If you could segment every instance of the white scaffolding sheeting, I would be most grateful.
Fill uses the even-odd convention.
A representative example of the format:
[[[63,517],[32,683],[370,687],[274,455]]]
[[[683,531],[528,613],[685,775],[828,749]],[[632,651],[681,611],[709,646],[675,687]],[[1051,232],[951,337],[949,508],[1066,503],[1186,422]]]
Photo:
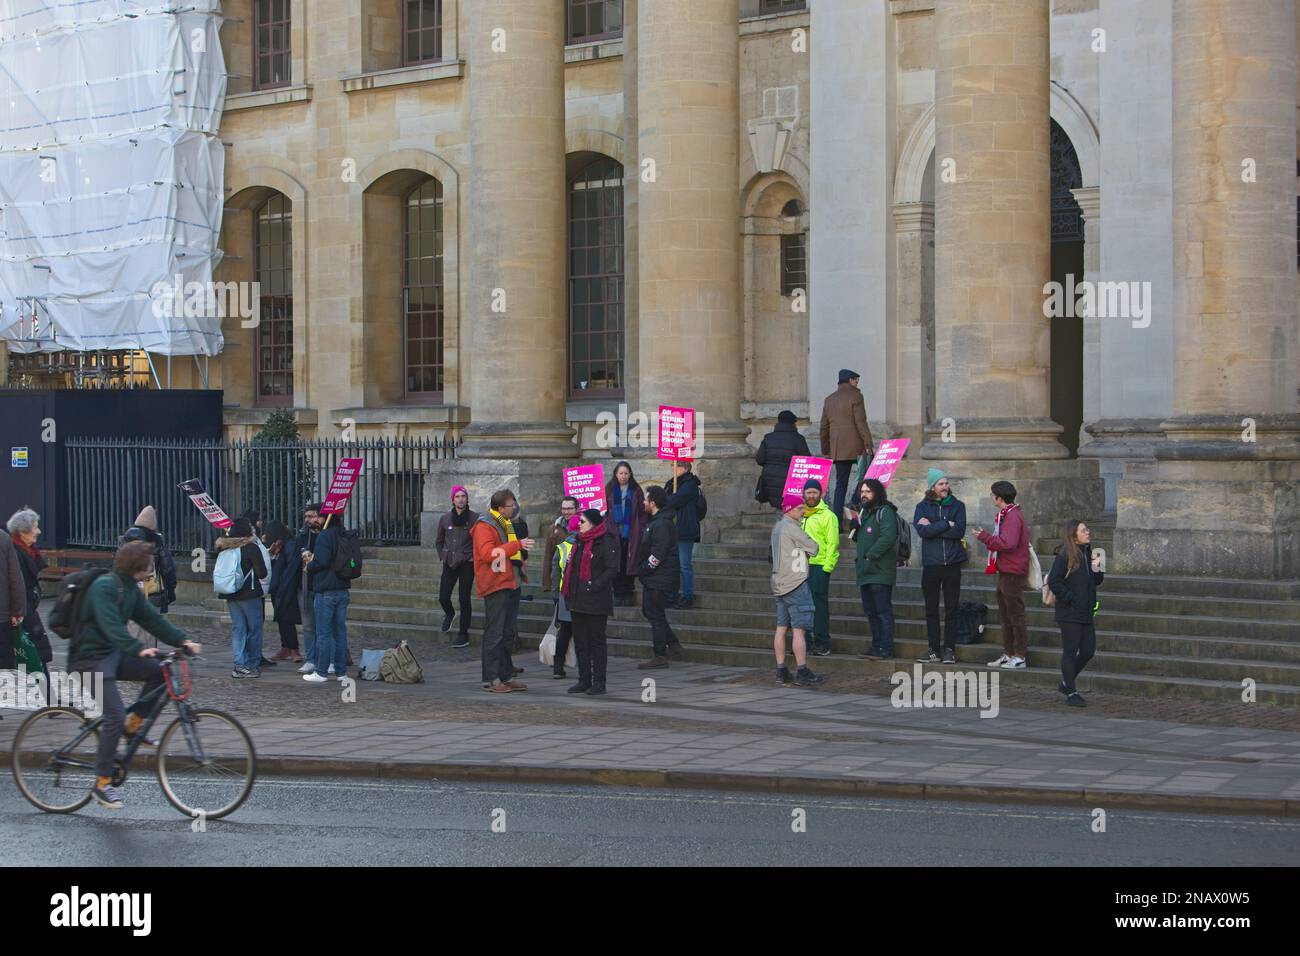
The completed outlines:
[[[221,254],[218,247],[224,201],[224,149],[218,136],[227,75],[219,38],[220,0],[0,0],[0,335],[14,352],[137,349],[172,355],[214,355],[222,351],[221,316],[202,309],[174,309],[176,283],[210,283]]]

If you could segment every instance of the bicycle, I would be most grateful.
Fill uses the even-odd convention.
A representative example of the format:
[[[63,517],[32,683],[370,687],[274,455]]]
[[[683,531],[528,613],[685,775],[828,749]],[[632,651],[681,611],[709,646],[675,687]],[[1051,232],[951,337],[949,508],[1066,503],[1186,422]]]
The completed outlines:
[[[115,755],[112,784],[120,787],[127,779],[131,762],[170,699],[176,702],[179,713],[158,741],[154,763],[163,794],[174,807],[187,816],[215,820],[234,812],[248,797],[256,777],[256,756],[250,736],[235,718],[224,712],[193,707],[187,651],[179,650],[162,657],[163,683],[141,700],[147,705],[146,717],[134,735],[123,735],[126,746]],[[36,808],[49,813],[72,813],[89,803],[96,778],[96,756],[102,717],[91,720],[75,707],[57,706],[38,709],[23,722],[13,740],[13,774],[19,790]],[[58,740],[66,738],[69,717],[78,721],[79,729],[72,739],[59,746]]]

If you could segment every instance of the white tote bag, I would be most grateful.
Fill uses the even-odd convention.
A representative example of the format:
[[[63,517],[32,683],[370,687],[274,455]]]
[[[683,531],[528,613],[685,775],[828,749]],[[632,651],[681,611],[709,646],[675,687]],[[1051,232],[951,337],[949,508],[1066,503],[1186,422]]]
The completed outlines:
[[[553,667],[559,627],[558,616],[558,603],[552,615],[552,620],[539,645],[539,661],[549,667]],[[574,644],[571,640],[566,651],[565,666],[570,667],[576,666],[576,656]]]

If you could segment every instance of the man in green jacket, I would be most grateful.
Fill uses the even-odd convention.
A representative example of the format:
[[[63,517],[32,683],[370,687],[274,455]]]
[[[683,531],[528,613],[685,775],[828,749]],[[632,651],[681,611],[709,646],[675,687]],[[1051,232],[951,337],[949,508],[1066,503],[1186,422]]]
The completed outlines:
[[[813,597],[815,613],[811,653],[817,656],[828,656],[831,652],[831,639],[829,629],[829,580],[839,558],[839,520],[822,499],[823,489],[818,479],[809,478],[803,488],[804,510],[800,526],[818,545],[818,552],[808,559],[808,585]]]
[[[202,649],[155,609],[138,585],[153,574],[154,547],[140,540],[126,543],[115,555],[113,571],[96,578],[86,593],[68,650],[69,671],[100,671],[103,675],[102,723],[100,727],[96,765],[97,778],[91,795],[102,805],[114,809],[122,808],[121,789],[111,786],[114,758],[123,728],[130,736],[138,731],[145,717],[139,699],[126,714],[116,681],[143,681],[141,699],[159,686],[163,680],[161,664],[154,659],[160,649],[145,646],[127,631],[127,621],[135,621],[140,627],[169,645],[186,647],[193,654]]]
[[[894,505],[888,501],[885,488],[876,478],[864,479],[861,488],[861,509],[858,521],[856,561],[857,579],[863,606],[872,634],[872,646],[866,657],[875,661],[894,657],[895,620],[892,605],[892,592],[897,576],[898,519]]]

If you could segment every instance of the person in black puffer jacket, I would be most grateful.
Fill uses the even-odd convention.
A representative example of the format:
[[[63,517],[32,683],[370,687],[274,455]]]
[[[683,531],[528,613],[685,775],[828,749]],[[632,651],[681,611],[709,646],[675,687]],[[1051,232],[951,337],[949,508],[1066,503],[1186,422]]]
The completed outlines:
[[[473,549],[471,530],[480,516],[469,508],[468,490],[463,486],[457,485],[452,488],[451,499],[454,508],[440,516],[435,543],[436,549],[443,564],[439,589],[439,603],[445,613],[440,627],[443,633],[448,632],[457,614],[451,600],[454,590],[459,589],[460,619],[457,638],[453,640],[451,646],[461,648],[469,646],[469,633],[472,616],[471,599],[474,580]]]
[[[1097,606],[1097,588],[1103,583],[1104,575],[1100,565],[1102,555],[1091,552],[1091,530],[1080,519],[1072,519],[1063,526],[1063,541],[1046,579],[1047,585],[1056,598],[1055,617],[1061,630],[1063,647],[1061,665],[1063,679],[1058,688],[1071,706],[1086,707],[1086,700],[1077,692],[1076,679],[1096,653],[1096,638],[1093,620]]]
[[[785,481],[791,459],[795,456],[810,456],[807,440],[796,429],[797,418],[792,411],[784,410],[778,414],[776,427],[764,437],[755,455],[755,460],[762,468],[756,500],[770,504],[781,512]]]
[[[621,550],[618,532],[610,532],[600,511],[591,509],[582,513],[577,540],[569,559],[564,578],[564,595],[573,620],[573,634],[579,669],[579,682],[568,689],[568,693],[600,696],[606,694],[606,666],[607,660],[606,623],[614,608],[613,583],[620,570]]]
[[[955,648],[958,626],[962,565],[969,559],[965,542],[966,512],[964,503],[951,494],[949,479],[942,470],[931,467],[927,475],[928,491],[915,508],[913,524],[921,541],[922,572],[921,585],[925,602],[928,649],[920,661],[924,663],[939,663],[941,646],[939,603],[941,592],[945,608],[945,622],[943,630],[942,663],[955,663]]]
[[[640,565],[635,571],[643,587],[643,615],[651,624],[654,657],[639,665],[639,669],[668,667],[668,653],[681,660],[684,656],[682,647],[667,619],[666,611],[670,594],[676,592],[681,575],[674,512],[667,506],[668,496],[663,486],[653,485],[645,490],[645,508],[651,517],[642,534],[638,549]]]
[[[148,594],[149,601],[162,613],[166,614],[169,605],[176,602],[177,573],[173,557],[166,545],[163,535],[159,532],[156,511],[153,506],[145,506],[135,520],[134,524],[122,536],[119,545],[135,541],[143,541],[153,546],[155,554],[155,573],[158,583],[158,590]],[[146,590],[150,589],[147,581]]]
[[[281,649],[272,660],[302,663],[303,659],[299,649],[297,626],[302,623],[301,608],[299,600],[302,579],[300,555],[293,546],[293,532],[282,522],[272,521],[267,524],[265,543],[271,556],[270,596],[281,643]]]

